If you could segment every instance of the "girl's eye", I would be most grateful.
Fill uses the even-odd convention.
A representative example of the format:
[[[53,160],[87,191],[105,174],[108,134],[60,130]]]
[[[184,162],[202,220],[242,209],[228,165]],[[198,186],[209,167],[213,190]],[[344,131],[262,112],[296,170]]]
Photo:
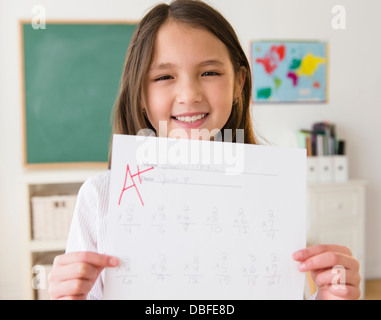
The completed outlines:
[[[160,81],[173,79],[173,77],[168,75],[164,75],[166,76],[162,76],[153,80],[156,81],[154,82]]]
[[[201,75],[203,76],[216,76],[221,75],[219,73],[215,72],[206,72]]]

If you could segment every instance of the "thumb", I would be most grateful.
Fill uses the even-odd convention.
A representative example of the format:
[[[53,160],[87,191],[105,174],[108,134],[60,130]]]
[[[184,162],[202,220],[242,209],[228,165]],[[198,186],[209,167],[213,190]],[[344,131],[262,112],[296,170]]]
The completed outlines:
[[[113,256],[105,256],[108,258],[107,261],[106,265],[103,267],[117,267],[119,264],[119,259]]]
[[[106,268],[112,267],[110,268],[117,267],[119,264],[119,259],[113,256],[105,255],[103,255],[102,260],[101,258],[102,262],[98,266],[97,265],[98,275]]]

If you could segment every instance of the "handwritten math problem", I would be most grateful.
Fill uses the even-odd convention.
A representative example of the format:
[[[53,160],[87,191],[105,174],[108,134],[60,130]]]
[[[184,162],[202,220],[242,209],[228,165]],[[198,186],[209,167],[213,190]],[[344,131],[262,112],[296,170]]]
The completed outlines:
[[[120,257],[120,266],[114,269],[107,269],[105,275],[105,299],[299,299],[303,297],[304,279],[291,257],[293,252],[305,246],[303,175],[302,171],[304,158],[302,153],[283,149],[248,146],[245,150],[245,169],[240,175],[226,175],[220,164],[197,170],[194,165],[190,169],[183,165],[163,165],[153,162],[137,162],[133,152],[143,143],[130,136],[115,136],[114,140],[113,159],[111,173],[107,244],[107,253]],[[286,159],[292,164],[284,166]]]

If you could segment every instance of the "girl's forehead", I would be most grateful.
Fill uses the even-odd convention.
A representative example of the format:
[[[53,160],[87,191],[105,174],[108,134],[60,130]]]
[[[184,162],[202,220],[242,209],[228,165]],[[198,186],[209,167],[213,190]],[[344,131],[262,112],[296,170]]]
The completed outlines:
[[[169,20],[160,27],[156,35],[155,40],[153,54],[154,52],[154,60],[160,58],[168,58],[172,57],[177,59],[194,58],[211,55],[212,56],[217,56],[221,58],[228,58],[229,56],[228,50],[224,43],[216,36],[211,32],[204,28],[192,26],[183,22]]]
[[[191,25],[191,24],[173,19],[169,19],[163,23],[160,27],[157,33],[156,39],[161,35],[177,35],[181,34],[183,37],[187,37],[191,36],[196,37],[204,37],[213,38],[219,41],[221,40],[211,32],[205,28],[200,26]],[[177,39],[181,40],[182,37]]]

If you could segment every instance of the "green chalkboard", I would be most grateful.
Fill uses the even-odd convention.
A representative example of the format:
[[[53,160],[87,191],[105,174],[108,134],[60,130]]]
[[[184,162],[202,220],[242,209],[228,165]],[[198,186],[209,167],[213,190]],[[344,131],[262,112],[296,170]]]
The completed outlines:
[[[46,29],[33,29],[31,23],[21,23],[22,37],[24,96],[25,155],[25,165],[46,164],[75,164],[107,162],[109,141],[111,132],[111,112],[117,96],[127,48],[137,24],[127,23],[46,23]]]

